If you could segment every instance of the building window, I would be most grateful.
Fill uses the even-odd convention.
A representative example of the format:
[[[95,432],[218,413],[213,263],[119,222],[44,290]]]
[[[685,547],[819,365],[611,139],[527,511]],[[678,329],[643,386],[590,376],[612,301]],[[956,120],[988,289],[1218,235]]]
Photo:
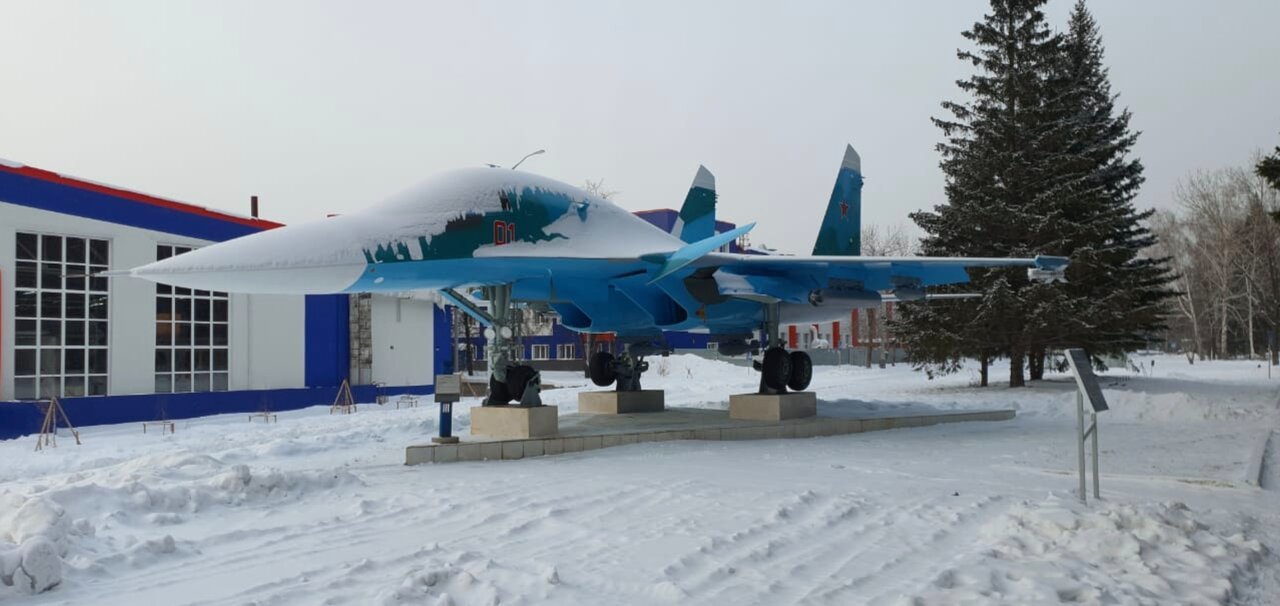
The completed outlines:
[[[474,359],[477,361],[483,361],[485,358],[485,348],[481,345],[474,345]]]
[[[200,290],[156,284],[155,392],[162,393],[225,391],[229,389],[229,296],[225,293]],[[157,249],[157,261],[191,251],[190,247],[159,245]]]
[[[596,341],[595,348],[596,352],[611,352],[611,343],[607,341]]]
[[[557,359],[571,359],[575,358],[575,344],[557,344],[557,353],[556,355]]]
[[[709,342],[705,345],[707,350],[718,351],[718,343],[716,342]]]
[[[537,360],[542,360],[549,359],[550,355],[550,346],[546,344],[533,344],[531,348],[532,359]]]
[[[108,240],[20,232],[16,234],[14,307],[15,313],[14,397],[21,400],[106,394],[108,379],[108,278],[88,276],[108,269],[110,249]]]

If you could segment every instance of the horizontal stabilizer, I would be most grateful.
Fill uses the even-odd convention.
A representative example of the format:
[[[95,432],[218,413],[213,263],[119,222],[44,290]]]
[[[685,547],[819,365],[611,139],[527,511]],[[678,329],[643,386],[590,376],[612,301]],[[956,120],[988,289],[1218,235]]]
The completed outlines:
[[[756,224],[754,222],[749,224],[688,245],[676,251],[664,260],[663,266],[656,277],[648,282],[652,284],[668,276],[704,256],[711,253],[735,240],[753,229]]]
[[[924,294],[924,301],[956,300],[980,298],[984,295],[981,293],[939,293],[935,294]],[[882,302],[893,303],[903,302],[905,301],[892,294],[882,295]],[[913,298],[909,301],[918,301],[918,298]]]

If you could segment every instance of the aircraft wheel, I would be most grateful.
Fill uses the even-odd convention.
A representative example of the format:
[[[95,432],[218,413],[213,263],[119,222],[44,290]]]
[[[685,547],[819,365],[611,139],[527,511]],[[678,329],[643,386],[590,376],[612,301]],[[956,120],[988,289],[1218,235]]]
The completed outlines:
[[[514,365],[508,367],[507,372],[506,389],[510,399],[518,401],[522,399],[525,390],[529,382],[537,372],[529,365]]]
[[[794,391],[801,391],[808,387],[812,378],[812,362],[810,357],[806,352],[800,351],[794,351],[789,354],[790,367],[790,376],[787,384],[790,389]]]
[[[511,399],[506,384],[497,380],[491,374],[489,382],[489,393],[484,405],[490,406],[507,404]]]
[[[791,360],[786,351],[779,347],[771,347],[765,353],[761,370],[765,385],[771,389],[778,391],[785,391],[791,376]]]
[[[603,387],[613,384],[616,379],[616,375],[613,365],[613,358],[612,353],[601,351],[595,353],[590,357],[588,367],[589,373],[592,381],[595,385]]]

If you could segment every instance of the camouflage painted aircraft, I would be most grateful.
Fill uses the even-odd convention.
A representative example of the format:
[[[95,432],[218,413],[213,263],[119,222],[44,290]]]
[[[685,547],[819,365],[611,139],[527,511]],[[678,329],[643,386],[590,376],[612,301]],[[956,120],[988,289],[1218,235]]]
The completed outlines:
[[[754,223],[716,234],[714,177],[701,166],[670,234],[610,202],[570,185],[529,173],[494,167],[464,169],[446,173],[359,212],[288,226],[213,245],[120,273],[176,286],[241,293],[323,294],[433,290],[488,326],[491,371],[489,404],[538,404],[537,372],[514,363],[511,312],[520,303],[555,310],[565,328],[589,333],[613,333],[626,347],[617,357],[600,351],[588,360],[593,382],[626,391],[639,389],[646,356],[668,353],[662,331],[707,332],[727,356],[764,350],[758,363],[763,394],[805,389],[813,367],[804,351],[786,351],[777,337],[780,324],[823,322],[846,317],[850,309],[876,307],[883,301],[926,299],[925,287],[968,282],[967,268],[1025,266],[1033,281],[1061,281],[1067,260],[1060,257],[1006,258],[859,257],[862,174],[858,154],[848,146],[811,256],[736,254],[720,250],[754,228]]]

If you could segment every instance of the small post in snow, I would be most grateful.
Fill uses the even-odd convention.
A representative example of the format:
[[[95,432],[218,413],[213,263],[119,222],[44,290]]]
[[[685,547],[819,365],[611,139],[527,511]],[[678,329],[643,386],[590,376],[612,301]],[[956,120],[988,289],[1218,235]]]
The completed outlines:
[[[459,442],[459,438],[452,436],[452,405],[460,400],[461,384],[461,377],[457,374],[450,374],[446,375],[436,375],[434,400],[440,404],[439,423],[439,435],[432,438],[433,443],[451,444]]]

